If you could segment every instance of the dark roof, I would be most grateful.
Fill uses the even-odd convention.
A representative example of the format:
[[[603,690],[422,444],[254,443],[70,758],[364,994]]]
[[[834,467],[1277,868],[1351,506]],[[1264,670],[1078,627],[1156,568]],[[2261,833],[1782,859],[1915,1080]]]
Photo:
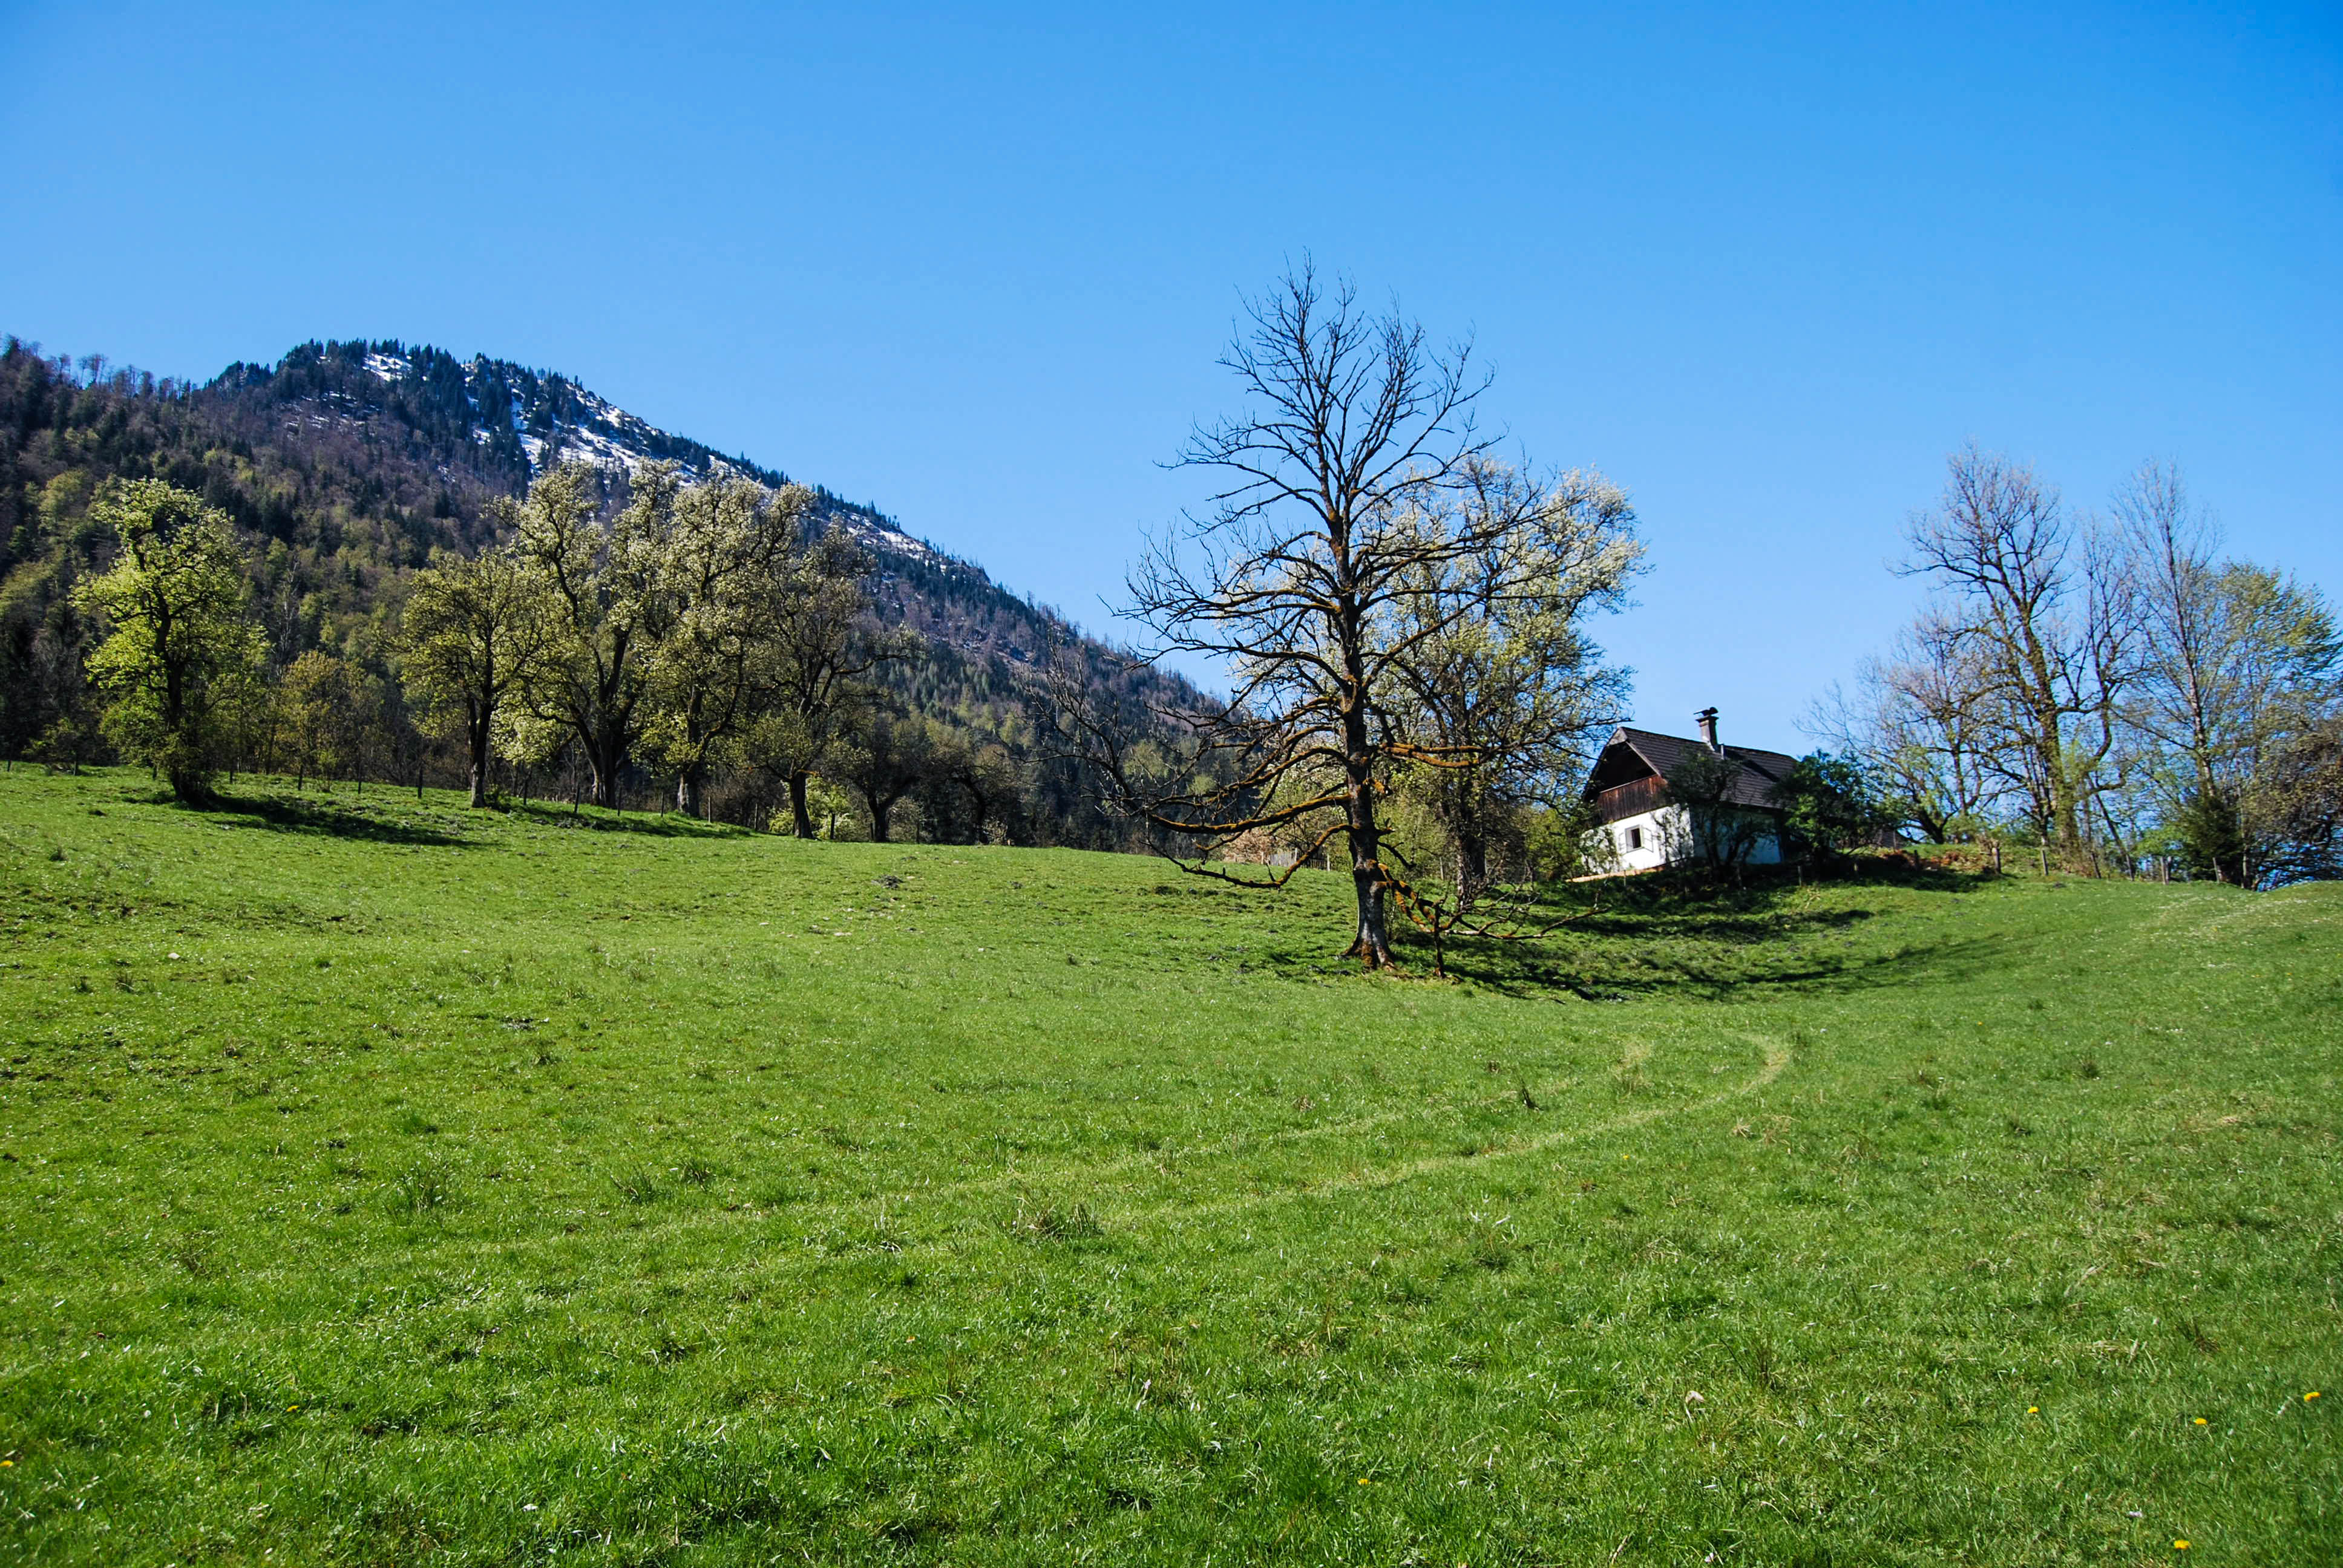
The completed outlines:
[[[1707,750],[1703,741],[1624,727],[1615,730],[1599,756],[1584,789],[1589,799],[1606,789],[1654,774],[1664,780],[1672,777],[1686,757]],[[1768,809],[1780,809],[1773,791],[1790,776],[1797,759],[1780,752],[1727,744],[1721,748],[1726,756],[1743,765],[1728,798],[1737,804]]]

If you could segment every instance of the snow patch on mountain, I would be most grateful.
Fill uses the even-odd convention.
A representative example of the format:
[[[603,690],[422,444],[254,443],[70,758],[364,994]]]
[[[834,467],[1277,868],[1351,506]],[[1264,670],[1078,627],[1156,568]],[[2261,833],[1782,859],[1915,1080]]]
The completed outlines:
[[[631,480],[650,462],[673,462],[687,484],[736,478],[764,484],[783,482],[783,476],[744,458],[727,458],[698,442],[667,432],[562,375],[480,355],[461,361],[427,347],[384,340],[303,346],[277,368],[312,373],[337,366],[361,372],[366,386],[331,380],[305,388],[294,417],[320,430],[334,425],[366,426],[387,415],[410,420],[454,417],[468,445],[502,454],[497,461],[524,460],[530,479],[565,463],[576,463]],[[834,500],[824,508],[828,526],[842,528],[881,560],[985,577],[981,570],[908,534],[875,510]]]
[[[865,544],[881,551],[934,565],[954,564],[949,558],[927,544],[888,524],[870,521],[860,517],[849,517],[842,524],[850,534]]]
[[[602,470],[632,476],[647,462],[674,460],[692,480],[752,477],[743,467],[712,454],[696,462],[688,444],[583,387],[558,377],[528,377],[518,385],[499,364],[478,357],[465,367],[474,405],[479,407],[478,385],[490,377],[502,383],[508,396],[511,424],[536,476],[562,463],[584,463]]]

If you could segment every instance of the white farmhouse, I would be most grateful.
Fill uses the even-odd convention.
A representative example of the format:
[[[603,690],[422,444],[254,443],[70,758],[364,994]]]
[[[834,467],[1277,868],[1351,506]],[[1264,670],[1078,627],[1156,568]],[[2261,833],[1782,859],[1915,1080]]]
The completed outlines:
[[[1788,778],[1796,759],[1778,752],[1718,743],[1715,710],[1713,707],[1698,714],[1700,735],[1697,740],[1621,726],[1604,744],[1583,790],[1608,836],[1620,871],[1640,872],[1704,857],[1704,846],[1696,843],[1694,814],[1672,797],[1668,785],[1690,759],[1703,754],[1735,765],[1722,809],[1704,825],[1712,839],[1729,839],[1733,857],[1748,865],[1780,862],[1782,810],[1775,791]]]

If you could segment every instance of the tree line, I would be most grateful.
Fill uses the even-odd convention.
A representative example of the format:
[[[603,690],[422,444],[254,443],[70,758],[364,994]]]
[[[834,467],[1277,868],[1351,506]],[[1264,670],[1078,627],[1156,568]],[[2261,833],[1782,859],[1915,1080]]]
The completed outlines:
[[[364,342],[302,346],[276,367],[239,366],[203,387],[162,382],[89,358],[76,364],[10,339],[0,349],[0,755],[71,766],[124,756],[106,739],[90,665],[108,625],[78,590],[114,566],[123,545],[105,505],[121,481],[161,479],[225,516],[239,549],[268,704],[246,687],[221,766],[331,778],[464,787],[472,769],[461,723],[423,701],[402,637],[407,596],[426,569],[508,541],[530,477],[526,454],[494,455],[494,437],[514,433],[499,392],[558,379],[411,346]],[[804,529],[870,542],[875,568],[864,583],[874,634],[917,629],[919,657],[884,660],[866,675],[864,777],[892,835],[1123,848],[1129,829],[1103,812],[1078,768],[1037,751],[1019,675],[1054,635],[1089,649],[1101,680],[1135,678],[1045,608],[1006,593],[973,566],[930,550],[886,550],[887,518],[814,486]],[[704,815],[761,828],[789,807],[788,785],[743,762],[736,738],[713,744],[697,780]],[[487,770],[492,790],[592,799],[593,769],[578,744],[493,750]],[[873,829],[870,799],[843,775],[850,756],[841,743],[830,770],[809,780],[807,816],[818,830],[865,836]],[[674,797],[664,749],[644,742],[613,773],[608,796],[635,807]],[[625,477],[607,467],[597,475],[598,520],[613,518],[633,496]],[[720,466],[779,492],[786,477],[739,458]],[[387,380],[368,367],[385,354],[406,360],[408,373]],[[703,472],[716,467],[694,442],[665,438]],[[669,456],[649,437],[643,457]]]
[[[2137,872],[2151,865],[2172,865],[2190,876],[2249,886],[2343,875],[2343,628],[2319,589],[2286,573],[2226,555],[2221,530],[2170,463],[2146,463],[2119,487],[2104,514],[2075,508],[2028,465],[1972,447],[1954,455],[1939,503],[1908,520],[1902,572],[1929,585],[1927,604],[1888,651],[1864,665],[1853,692],[1835,691],[1817,708],[1812,726],[1863,764],[1885,813],[1907,832],[1934,842],[2017,838],[2075,867]]]
[[[190,805],[212,801],[223,773],[266,769],[307,779],[421,783],[435,746],[455,751],[474,807],[490,804],[498,778],[572,779],[578,802],[615,809],[630,771],[666,781],[675,810],[703,817],[719,779],[755,824],[812,838],[853,829],[887,839],[911,802],[930,832],[1009,839],[1030,822],[1026,796],[1045,786],[1011,734],[990,739],[910,712],[871,677],[886,664],[924,657],[916,633],[885,630],[870,615],[872,559],[843,531],[813,527],[811,491],[735,477],[687,485],[673,463],[648,463],[635,472],[623,506],[606,505],[598,474],[577,464],[543,474],[521,499],[498,502],[497,542],[469,556],[441,549],[413,577],[397,618],[376,648],[314,648],[273,666],[248,576],[246,552],[228,518],[193,493],[156,478],[107,485],[90,513],[119,543],[111,566],[77,585],[72,605],[104,629],[84,671],[99,715],[93,731],[73,716],[55,720],[32,748],[35,757],[65,767],[109,754],[152,767]]]
[[[416,783],[457,774],[479,805],[504,789],[616,808],[655,781],[674,809],[791,832],[1155,848],[1209,875],[1282,880],[1301,864],[1344,865],[1357,892],[1356,957],[1388,964],[1395,915],[1431,931],[1489,929],[1479,906],[1502,884],[1604,866],[1581,790],[1591,749],[1624,715],[1630,680],[1590,635],[1594,617],[1624,608],[1645,551],[1625,494],[1593,470],[1541,471],[1503,457],[1474,419],[1488,378],[1395,312],[1373,314],[1305,266],[1255,302],[1223,359],[1247,395],[1244,413],[1195,429],[1180,460],[1224,480],[1132,568],[1125,608],[1155,644],[1125,658],[995,593],[975,619],[952,583],[910,585],[833,525],[832,498],[759,470],[694,482],[675,462],[645,461],[618,486],[589,467],[553,467],[518,495],[467,494],[458,538],[422,547],[442,505],[373,498],[376,474],[405,475],[342,440],[334,540],[256,535],[236,447],[203,450],[204,494],[158,477],[95,480],[70,461],[92,443],[191,448],[171,398],[115,380],[95,417],[51,420],[48,477],[10,538],[15,553],[45,548],[43,621],[8,606],[11,712],[41,719],[17,749],[65,767],[110,755],[146,761],[192,801],[239,769]],[[1791,837],[1825,851],[1893,831],[1937,842],[2025,839],[2074,865],[2135,870],[2155,861],[2248,886],[2343,871],[2343,635],[2314,587],[2222,553],[2219,531],[2167,465],[2146,467],[2100,516],[2073,508],[2026,466],[1973,449],[1956,455],[1940,505],[1910,519],[1905,570],[1932,586],[1925,612],[1811,721],[1833,749],[1805,759],[1781,804]],[[1204,658],[1229,672],[1230,694],[1212,699],[1153,668],[1166,655]],[[366,385],[329,351],[292,365],[347,401]],[[390,544],[355,553],[347,539],[370,528]],[[35,447],[18,439],[0,457],[20,472]]]

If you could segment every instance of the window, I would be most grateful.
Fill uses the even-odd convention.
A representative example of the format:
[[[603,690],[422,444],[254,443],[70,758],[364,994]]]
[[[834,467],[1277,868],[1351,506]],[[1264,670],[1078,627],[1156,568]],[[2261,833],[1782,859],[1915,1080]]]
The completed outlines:
[[[1629,850],[1641,849],[1644,846],[1644,830],[1639,827],[1633,827],[1624,830],[1625,846]]]

